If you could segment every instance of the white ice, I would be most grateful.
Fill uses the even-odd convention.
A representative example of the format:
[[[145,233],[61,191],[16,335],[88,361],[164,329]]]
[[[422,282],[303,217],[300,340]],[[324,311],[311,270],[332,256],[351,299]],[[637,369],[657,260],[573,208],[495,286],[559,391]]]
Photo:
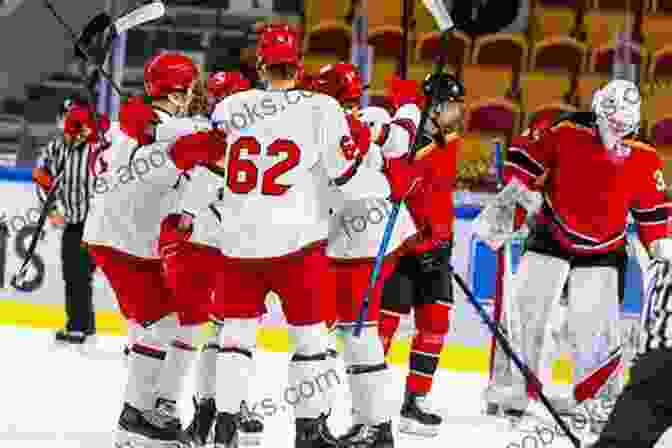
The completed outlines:
[[[120,409],[126,373],[122,352],[125,339],[121,337],[101,336],[79,348],[56,345],[52,342],[53,333],[41,330],[0,327],[3,357],[0,387],[0,442],[1,448],[68,448],[72,447],[113,448],[113,435]],[[479,447],[502,448],[571,447],[569,440],[556,434],[550,441],[548,432],[545,441],[528,439],[522,444],[525,433],[512,431],[506,422],[482,415],[480,394],[486,383],[485,375],[460,373],[443,370],[437,375],[431,400],[433,408],[444,416],[444,423],[437,438],[425,439],[396,433],[396,448],[422,447],[431,448],[459,447],[474,448]],[[286,387],[288,354],[260,352],[256,356],[257,364],[253,387],[253,397],[256,402],[274,403],[279,409],[274,415],[265,417],[264,441],[259,448],[289,448],[293,446],[293,425],[290,407],[283,403],[283,392]],[[329,421],[335,435],[344,433],[350,425],[350,402],[344,371],[338,370],[340,385],[334,380],[334,391],[338,397],[334,411]],[[406,369],[394,366],[387,392],[397,415],[400,404]],[[180,404],[184,420],[187,424],[192,414],[191,382]]]

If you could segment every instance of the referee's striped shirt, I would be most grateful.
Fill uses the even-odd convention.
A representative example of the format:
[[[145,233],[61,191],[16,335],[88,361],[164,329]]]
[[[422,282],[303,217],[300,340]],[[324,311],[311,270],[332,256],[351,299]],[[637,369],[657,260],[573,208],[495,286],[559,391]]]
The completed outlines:
[[[66,223],[75,224],[83,222],[86,218],[88,213],[92,179],[89,170],[89,158],[91,145],[83,143],[74,146],[70,152],[61,135],[50,141],[45,147],[37,162],[38,167],[45,168],[55,180],[61,169],[65,170],[57,192],[57,200],[63,208]],[[46,193],[38,186],[38,196],[43,203],[46,198]]]

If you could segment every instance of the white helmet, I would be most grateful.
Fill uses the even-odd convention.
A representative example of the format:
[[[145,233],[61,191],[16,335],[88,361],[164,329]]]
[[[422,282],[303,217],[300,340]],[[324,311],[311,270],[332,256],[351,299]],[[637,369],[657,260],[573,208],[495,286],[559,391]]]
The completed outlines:
[[[637,85],[627,80],[614,80],[594,93],[592,105],[592,109],[596,116],[596,123],[603,141],[609,149],[620,148],[624,137],[639,131],[641,115],[641,96]]]

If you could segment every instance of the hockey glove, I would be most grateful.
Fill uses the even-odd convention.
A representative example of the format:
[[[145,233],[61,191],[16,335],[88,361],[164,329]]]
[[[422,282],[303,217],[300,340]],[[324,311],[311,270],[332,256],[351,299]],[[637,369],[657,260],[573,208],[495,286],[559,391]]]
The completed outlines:
[[[99,139],[99,135],[105,133],[110,127],[110,122],[107,116],[100,114],[96,114],[92,107],[76,106],[67,113],[64,124],[64,135],[68,138],[76,141],[81,140],[91,143],[96,143]]]
[[[217,129],[208,131],[203,131],[181,137],[173,144],[169,150],[169,155],[177,168],[186,171],[193,169],[197,165],[212,165],[219,161],[224,157],[227,147],[225,132]]]
[[[346,114],[347,119],[354,145],[346,145],[344,149],[344,155],[348,160],[352,160],[356,158],[363,158],[368,152],[371,142],[371,132],[368,126],[363,122],[358,119],[352,114]]]
[[[145,102],[143,97],[133,97],[121,105],[119,115],[120,128],[126,135],[134,139],[141,145],[147,145],[153,143],[155,139],[155,127],[159,122],[159,117],[153,109],[150,104]]]
[[[397,158],[391,158],[385,159],[383,171],[390,185],[391,194],[389,199],[394,202],[401,202],[411,195],[421,187],[421,183],[423,179],[424,171],[422,165],[418,163],[411,163],[406,156]]]
[[[452,243],[449,241],[440,241],[432,248],[417,255],[417,258],[421,271],[425,273],[438,271],[450,261],[452,250]]]
[[[42,190],[46,191],[50,191],[53,183],[53,179],[49,172],[44,168],[34,168],[32,172],[32,176],[34,181]]]

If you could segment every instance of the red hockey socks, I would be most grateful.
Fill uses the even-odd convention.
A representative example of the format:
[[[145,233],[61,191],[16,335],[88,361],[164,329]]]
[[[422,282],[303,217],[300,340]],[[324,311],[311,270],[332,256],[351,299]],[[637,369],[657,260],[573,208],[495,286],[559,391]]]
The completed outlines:
[[[426,395],[430,392],[435,372],[438,367],[440,356],[444,343],[444,338],[449,328],[450,306],[440,303],[434,303],[420,306],[415,308],[415,319],[416,333],[413,339],[410,357],[410,371],[407,378],[406,389],[410,393]]]
[[[385,310],[380,310],[380,317],[378,327],[379,336],[383,345],[385,355],[387,355],[392,341],[400,322],[400,315],[397,313]]]

